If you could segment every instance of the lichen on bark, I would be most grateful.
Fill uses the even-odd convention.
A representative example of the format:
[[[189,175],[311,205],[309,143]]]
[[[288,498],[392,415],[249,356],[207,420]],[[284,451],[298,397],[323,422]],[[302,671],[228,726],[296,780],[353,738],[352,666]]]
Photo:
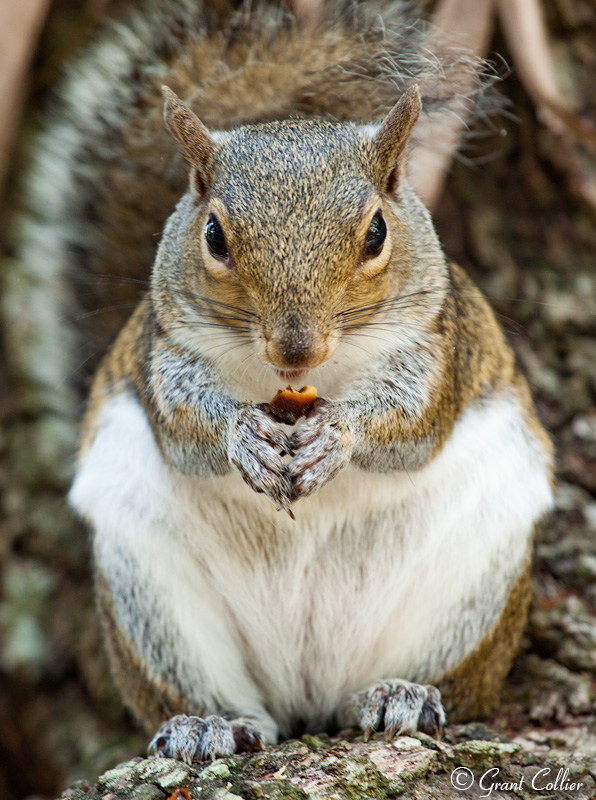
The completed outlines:
[[[449,728],[446,741],[436,741],[422,734],[398,737],[389,743],[379,735],[367,743],[347,732],[340,738],[308,737],[267,748],[262,754],[230,757],[205,764],[188,765],[173,760],[153,757],[146,759],[135,758],[102,775],[96,784],[81,782],[65,792],[60,800],[162,800],[186,797],[195,800],[352,800],[435,799],[454,800],[463,796],[480,797],[498,783],[523,800],[539,797],[546,790],[549,800],[590,800],[596,794],[596,774],[593,755],[543,753],[529,740],[506,741],[486,726],[471,725]],[[595,735],[591,745],[596,755]]]

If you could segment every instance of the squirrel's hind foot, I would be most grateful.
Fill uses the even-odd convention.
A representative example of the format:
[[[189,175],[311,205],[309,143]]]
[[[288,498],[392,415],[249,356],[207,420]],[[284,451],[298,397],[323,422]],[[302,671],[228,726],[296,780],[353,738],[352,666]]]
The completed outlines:
[[[422,685],[399,679],[394,679],[376,683],[368,689],[349,696],[342,705],[338,714],[338,721],[341,727],[358,727],[362,729],[366,742],[373,732],[384,730],[386,739],[391,739],[396,735],[413,733],[419,731],[440,738],[446,722],[446,716],[441,701],[441,694],[435,686]]]
[[[173,717],[164,723],[149,744],[149,752],[161,757],[168,757],[184,761],[188,763],[210,760],[242,752],[257,752],[263,749],[264,743],[263,737],[253,722],[247,719],[238,719],[230,721],[216,715],[212,715],[204,718],[180,714]]]

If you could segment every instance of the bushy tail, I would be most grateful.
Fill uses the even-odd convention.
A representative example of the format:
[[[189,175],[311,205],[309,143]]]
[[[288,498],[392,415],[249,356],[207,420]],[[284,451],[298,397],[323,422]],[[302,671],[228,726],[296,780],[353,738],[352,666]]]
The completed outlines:
[[[24,223],[21,257],[25,269],[12,330],[19,366],[48,407],[70,415],[78,394],[76,385],[92,369],[144,291],[162,226],[185,188],[187,168],[163,126],[160,85],[167,84],[188,103],[207,126],[222,129],[241,123],[278,119],[293,115],[367,121],[379,120],[411,83],[419,82],[426,116],[460,108],[462,80],[475,68],[461,51],[430,52],[424,26],[412,16],[411,3],[403,0],[375,3],[331,2],[327,20],[321,26],[301,29],[293,17],[274,2],[261,2],[250,13],[240,10],[228,19],[223,29],[209,24],[209,10],[198,0],[157,0],[122,23],[70,68],[46,130],[39,138],[28,190],[29,211]],[[23,331],[23,312],[28,322]]]

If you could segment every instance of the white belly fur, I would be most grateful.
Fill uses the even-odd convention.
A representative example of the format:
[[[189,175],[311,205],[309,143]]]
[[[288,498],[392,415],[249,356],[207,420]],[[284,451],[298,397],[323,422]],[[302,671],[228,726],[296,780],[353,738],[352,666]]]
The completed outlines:
[[[295,719],[306,720],[314,730],[331,715],[343,695],[385,677],[400,677],[420,682],[430,682],[455,665],[476,646],[500,614],[509,589],[524,560],[535,520],[551,506],[551,493],[543,455],[526,428],[515,398],[509,394],[465,411],[448,442],[431,464],[416,473],[380,475],[348,468],[316,496],[295,504],[296,522],[276,511],[265,498],[250,491],[236,473],[213,479],[183,477],[164,464],[143,411],[134,397],[123,394],[105,404],[94,443],[81,459],[70,502],[94,527],[96,557],[114,590],[114,606],[124,628],[157,675],[167,670],[187,698],[205,705],[207,711],[225,710],[262,719],[270,739],[276,736],[276,724],[286,733]],[[152,640],[159,629],[174,656],[165,668],[163,650]]]

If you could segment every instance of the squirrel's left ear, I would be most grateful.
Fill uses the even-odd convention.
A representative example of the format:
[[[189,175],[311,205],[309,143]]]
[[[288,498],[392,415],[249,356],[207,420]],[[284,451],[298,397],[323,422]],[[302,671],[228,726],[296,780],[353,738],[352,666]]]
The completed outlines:
[[[191,177],[191,188],[200,195],[204,195],[210,186],[213,176],[212,171],[215,152],[215,143],[208,130],[197,117],[178,97],[168,86],[162,86],[162,92],[164,99],[164,120],[167,129],[182,146],[192,166]]]
[[[417,85],[413,85],[404,94],[385,118],[374,136],[373,143],[378,171],[378,178],[381,190],[391,194],[395,193],[404,178],[407,145],[410,134],[420,115],[421,107],[420,91]]]

